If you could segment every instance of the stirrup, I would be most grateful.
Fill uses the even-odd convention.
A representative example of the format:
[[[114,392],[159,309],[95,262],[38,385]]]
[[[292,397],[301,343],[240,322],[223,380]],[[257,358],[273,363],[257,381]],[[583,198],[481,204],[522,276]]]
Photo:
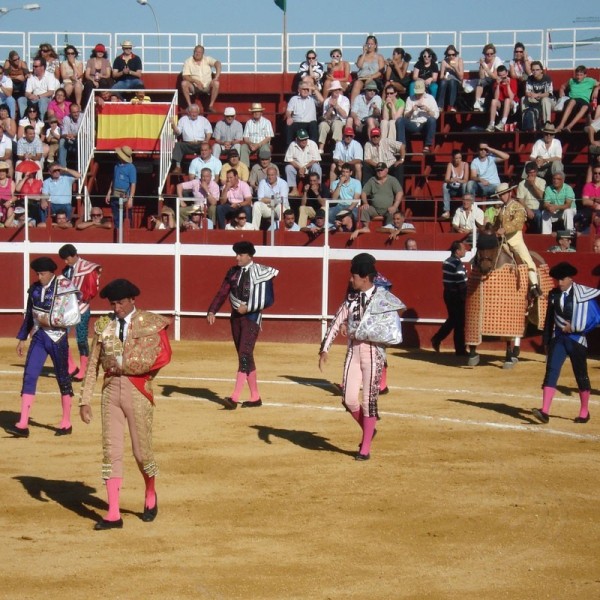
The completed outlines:
[[[536,299],[541,297],[543,296],[543,292],[541,290],[540,286],[536,284],[536,285],[531,286],[529,291],[531,296]]]

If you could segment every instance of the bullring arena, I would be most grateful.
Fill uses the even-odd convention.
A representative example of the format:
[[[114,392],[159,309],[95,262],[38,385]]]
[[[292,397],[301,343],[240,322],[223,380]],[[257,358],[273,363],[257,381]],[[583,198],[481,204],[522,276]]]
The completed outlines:
[[[503,370],[501,352],[485,352],[481,367],[467,368],[449,352],[392,349],[389,353],[389,394],[381,397],[379,430],[369,463],[354,462],[359,429],[342,409],[333,383],[340,380],[344,347],[335,345],[325,374],[317,370],[317,345],[258,343],[257,359],[264,407],[256,410],[224,411],[219,400],[230,391],[235,355],[231,343],[174,342],[174,359],[156,380],[155,447],[161,471],[157,486],[161,509],[154,524],[140,521],[144,490],[134,460],[128,455],[122,499],[124,530],[95,533],[92,526],[107,510],[100,472],[100,426],[96,396],[96,417],[88,427],[75,418],[73,436],[55,439],[53,434],[60,407],[51,371],[41,379],[29,440],[3,436],[2,587],[2,598],[71,597],[244,599],[249,598],[594,598],[599,594],[596,459],[600,434],[595,418],[584,426],[573,424],[579,406],[572,375],[567,367],[547,426],[535,423],[528,410],[539,403],[539,388],[544,368],[542,355],[526,352],[512,371]],[[14,353],[15,340],[2,340],[2,427],[17,420],[22,365]],[[592,416],[598,411],[598,360],[591,360],[590,371],[593,384]]]
[[[406,206],[414,211],[418,252],[406,252],[401,238],[391,243],[374,232],[351,241],[347,233],[311,239],[305,234],[208,231],[147,231],[143,226],[164,202],[175,201],[173,189],[181,178],[149,153],[136,156],[150,184],[138,198],[150,201],[134,214],[135,226],[124,226],[125,244],[116,244],[115,230],[86,231],[42,229],[0,230],[0,254],[11,275],[3,279],[0,306],[0,353],[3,385],[0,389],[0,444],[2,476],[0,598],[123,598],[228,600],[381,599],[588,599],[600,597],[600,587],[597,455],[600,447],[598,332],[590,336],[591,421],[575,425],[579,402],[571,366],[565,365],[547,426],[532,418],[531,407],[539,407],[545,366],[539,331],[528,328],[518,365],[503,370],[503,344],[489,339],[480,348],[481,364],[473,369],[453,353],[449,337],[436,354],[428,341],[445,317],[440,266],[452,241],[459,238],[441,218],[441,168],[455,147],[473,159],[479,134],[451,131],[456,123],[468,128],[483,115],[469,112],[443,116],[433,155],[421,154],[422,140],[414,141],[406,163]],[[91,425],[80,422],[74,401],[72,436],[54,437],[61,409],[53,370],[46,364],[31,415],[29,439],[15,439],[6,431],[19,417],[23,361],[14,353],[34,257],[53,256],[62,244],[75,243],[81,256],[103,265],[102,283],[126,276],[142,288],[137,306],[172,317],[173,361],[157,376],[154,445],[160,472],[157,482],[160,511],[154,523],[142,522],[143,486],[133,457],[127,452],[121,503],[123,530],[93,531],[108,507],[101,477],[101,432],[98,384]],[[403,318],[404,343],[388,350],[388,393],[379,399],[380,419],[369,462],[354,461],[360,432],[342,406],[339,390],[344,352],[343,340],[335,344],[323,374],[317,367],[319,342],[347,287],[349,259],[363,250],[372,253],[408,309]],[[222,399],[231,392],[236,363],[225,305],[213,328],[206,325],[206,310],[233,258],[230,244],[243,238],[257,245],[256,261],[278,268],[275,305],[266,312],[256,352],[262,407],[254,410],[225,411]],[[232,103],[245,115],[250,101],[261,100],[270,118],[280,118],[293,74],[224,74],[217,111]],[[80,216],[105,196],[114,156],[100,153],[93,158],[101,167],[86,174],[89,193],[73,203]],[[500,167],[507,179],[516,180],[535,134],[508,131],[494,134],[511,157]],[[578,282],[597,287],[599,272],[590,234],[577,239]],[[577,178],[585,174],[587,139],[581,128],[572,134],[565,162]],[[552,266],[563,258],[545,252],[554,238],[527,233],[526,242]],[[146,80],[154,89],[176,88],[177,73],[148,73]],[[107,304],[97,297],[92,304],[93,320],[107,311]],[[570,76],[570,68],[555,71],[562,82]]]

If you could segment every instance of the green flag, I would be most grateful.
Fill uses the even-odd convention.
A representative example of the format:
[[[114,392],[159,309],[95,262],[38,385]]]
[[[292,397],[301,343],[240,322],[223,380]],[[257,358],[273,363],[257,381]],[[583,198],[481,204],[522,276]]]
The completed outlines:
[[[274,0],[275,4],[285,12],[286,12],[286,0]]]

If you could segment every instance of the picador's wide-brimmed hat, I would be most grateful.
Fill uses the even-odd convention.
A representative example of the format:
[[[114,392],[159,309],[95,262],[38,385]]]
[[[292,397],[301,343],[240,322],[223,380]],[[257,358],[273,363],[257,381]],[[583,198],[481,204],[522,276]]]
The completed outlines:
[[[549,273],[552,278],[559,280],[569,277],[571,278],[575,276],[578,272],[574,266],[567,262],[561,262],[556,265],[550,269]]]
[[[136,298],[140,293],[139,288],[128,280],[126,279],[115,279],[106,285],[100,292],[100,297],[111,301],[118,301],[127,298]]]

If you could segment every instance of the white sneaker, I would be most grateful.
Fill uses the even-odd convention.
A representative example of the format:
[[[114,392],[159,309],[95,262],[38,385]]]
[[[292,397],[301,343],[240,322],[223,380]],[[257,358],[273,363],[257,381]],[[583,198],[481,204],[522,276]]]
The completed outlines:
[[[492,123],[491,123],[487,126],[486,131],[489,132],[494,132],[495,128],[494,124]]]
[[[495,129],[498,131],[504,131],[505,127],[505,123],[499,122],[499,123],[495,125]]]
[[[483,110],[481,102],[481,100],[475,100],[474,105],[474,111],[480,112]]]

